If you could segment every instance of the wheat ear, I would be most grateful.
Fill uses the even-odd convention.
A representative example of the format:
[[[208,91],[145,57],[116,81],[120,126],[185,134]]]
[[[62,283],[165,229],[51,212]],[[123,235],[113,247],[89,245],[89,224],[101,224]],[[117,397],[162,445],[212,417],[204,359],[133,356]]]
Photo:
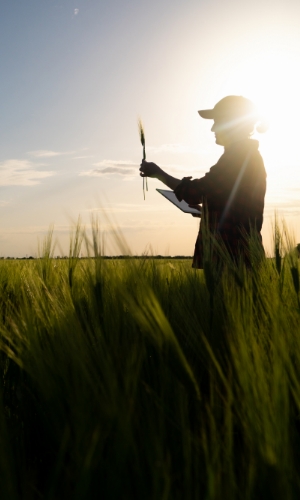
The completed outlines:
[[[143,147],[143,160],[147,159],[146,158],[145,145],[145,137],[143,125],[141,119],[139,119],[138,122],[138,126],[140,138],[141,143]],[[143,189],[144,201],[145,199],[145,185],[148,192],[148,185],[147,178],[143,177]]]

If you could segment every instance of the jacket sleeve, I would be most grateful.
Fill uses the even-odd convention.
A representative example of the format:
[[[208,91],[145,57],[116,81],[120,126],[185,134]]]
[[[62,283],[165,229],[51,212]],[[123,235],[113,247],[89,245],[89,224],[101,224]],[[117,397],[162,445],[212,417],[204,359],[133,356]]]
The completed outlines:
[[[197,204],[202,203],[204,197],[209,197],[215,190],[218,185],[223,182],[223,177],[220,163],[219,161],[216,165],[211,168],[209,172],[205,174],[205,176],[199,179],[190,180],[190,178],[183,178],[179,185],[178,185],[174,191],[176,196],[179,201],[183,200],[190,204]]]
[[[224,203],[230,198],[231,202],[235,198],[239,198],[241,206],[249,204],[254,206],[256,202],[256,198],[264,198],[266,179],[266,174],[261,156],[257,151],[247,155],[243,150],[240,154],[224,154],[205,176],[199,179],[191,180],[188,178],[183,178],[182,180],[174,191],[179,201],[184,200],[190,204],[198,204],[203,202],[203,198],[214,200],[218,200],[218,203]]]

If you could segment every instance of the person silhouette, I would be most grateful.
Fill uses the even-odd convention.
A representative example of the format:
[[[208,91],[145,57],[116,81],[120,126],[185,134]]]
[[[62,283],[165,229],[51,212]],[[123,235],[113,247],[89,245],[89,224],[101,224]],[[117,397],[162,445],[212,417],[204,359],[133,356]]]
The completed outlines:
[[[242,96],[225,96],[211,109],[197,111],[202,118],[214,120],[211,130],[215,135],[215,143],[224,147],[224,152],[217,162],[202,178],[192,180],[192,177],[185,177],[181,180],[171,176],[154,163],[143,160],[140,166],[140,176],[145,177],[153,177],[158,179],[174,191],[179,201],[184,200],[191,206],[198,206],[202,203],[202,218],[196,242],[192,266],[196,268],[203,268],[203,235],[205,225],[215,237],[224,243],[232,259],[237,262],[241,257],[247,266],[251,265],[250,261],[249,236],[254,233],[263,255],[264,253],[261,234],[266,188],[266,173],[263,160],[259,151],[259,142],[251,138],[254,131],[264,132],[266,127],[261,120],[253,102]]]

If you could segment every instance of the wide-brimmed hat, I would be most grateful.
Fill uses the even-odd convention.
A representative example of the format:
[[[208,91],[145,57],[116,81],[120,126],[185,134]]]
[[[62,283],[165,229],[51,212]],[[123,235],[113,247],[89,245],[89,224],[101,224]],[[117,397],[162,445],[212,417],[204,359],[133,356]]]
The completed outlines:
[[[252,101],[242,96],[238,96],[232,95],[223,98],[215,105],[213,109],[201,110],[197,111],[202,118],[209,119],[218,119],[224,121],[229,121],[238,118],[248,120],[253,122],[258,121],[259,118],[256,107]]]

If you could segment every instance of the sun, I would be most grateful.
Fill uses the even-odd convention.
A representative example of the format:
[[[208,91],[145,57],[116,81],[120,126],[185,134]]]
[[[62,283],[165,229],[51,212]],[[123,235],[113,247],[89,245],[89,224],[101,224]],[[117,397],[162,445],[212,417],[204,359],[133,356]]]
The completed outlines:
[[[222,90],[224,95],[233,94],[244,95],[255,103],[263,117],[269,124],[269,129],[266,134],[257,136],[260,140],[262,153],[268,166],[278,178],[282,177],[283,169],[293,171],[300,184],[300,168],[296,168],[300,163],[300,150],[298,144],[299,140],[300,92],[299,54],[286,47],[256,53],[244,58],[243,62],[235,67],[231,67],[230,74],[228,74]]]

